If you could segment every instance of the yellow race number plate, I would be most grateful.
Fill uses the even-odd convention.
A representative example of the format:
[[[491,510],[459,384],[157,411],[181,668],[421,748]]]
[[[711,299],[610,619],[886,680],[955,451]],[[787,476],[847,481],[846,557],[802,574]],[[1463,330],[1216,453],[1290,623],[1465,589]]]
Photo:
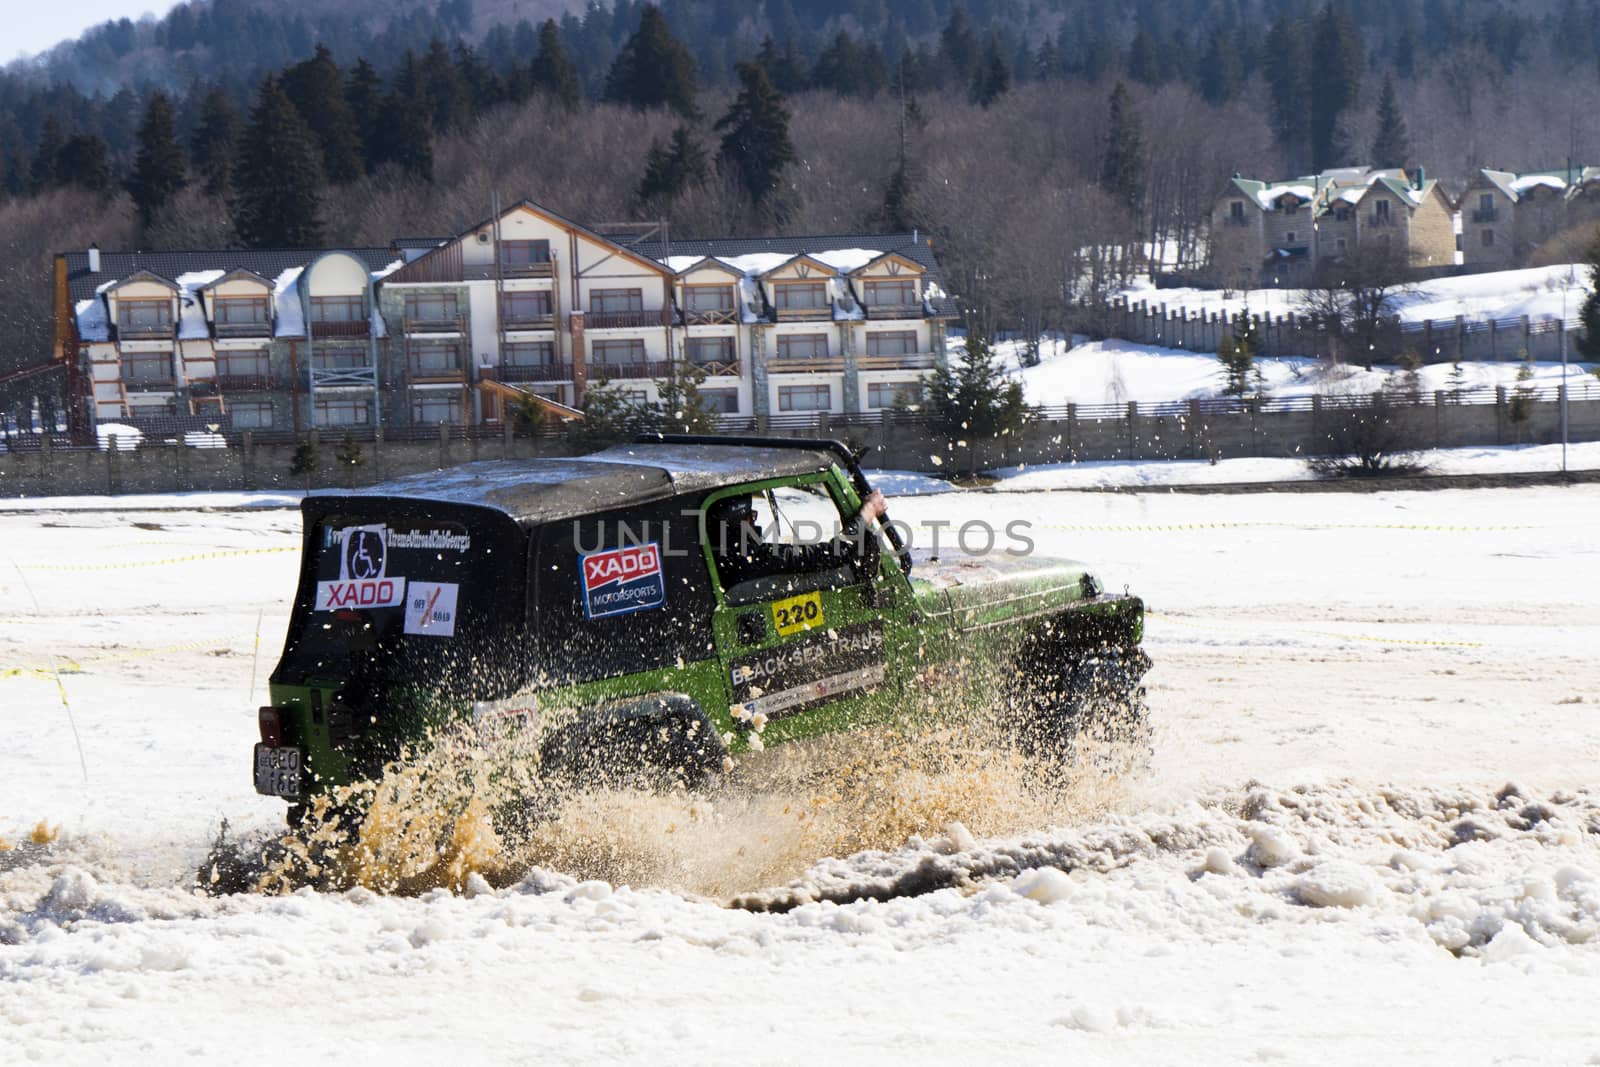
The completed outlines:
[[[825,623],[820,595],[815,591],[772,603],[772,612],[776,631],[781,637],[823,627]]]

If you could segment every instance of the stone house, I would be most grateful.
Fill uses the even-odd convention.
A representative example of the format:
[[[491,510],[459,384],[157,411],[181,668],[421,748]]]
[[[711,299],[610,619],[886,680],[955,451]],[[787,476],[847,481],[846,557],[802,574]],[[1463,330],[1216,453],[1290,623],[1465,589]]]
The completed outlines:
[[[1468,187],[1462,198],[1463,261],[1473,270],[1506,269],[1528,265],[1535,253],[1561,236],[1600,219],[1600,167],[1585,167],[1560,170],[1518,173],[1483,167]],[[1577,258],[1583,254],[1582,247],[1552,249],[1557,258]],[[1581,234],[1573,235],[1574,246],[1585,241]]]

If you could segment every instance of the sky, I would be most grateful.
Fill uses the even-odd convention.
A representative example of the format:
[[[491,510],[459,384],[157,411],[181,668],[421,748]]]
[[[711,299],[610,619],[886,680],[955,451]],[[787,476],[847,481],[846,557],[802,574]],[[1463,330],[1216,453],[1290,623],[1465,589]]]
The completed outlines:
[[[0,8],[5,14],[4,54],[0,54],[0,62],[6,62],[25,54],[37,54],[62,41],[76,37],[90,27],[105,21],[126,17],[137,21],[146,14],[159,16],[176,6],[178,0],[75,0],[71,3],[38,3],[33,0],[0,0]]]

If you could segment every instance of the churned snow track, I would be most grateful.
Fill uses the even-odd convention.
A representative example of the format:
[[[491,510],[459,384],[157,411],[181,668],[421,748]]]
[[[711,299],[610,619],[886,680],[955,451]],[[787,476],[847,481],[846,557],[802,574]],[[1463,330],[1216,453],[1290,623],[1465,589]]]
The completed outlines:
[[[580,849],[500,890],[480,880],[413,899],[351,892],[203,898],[188,888],[221,817],[243,835],[271,828],[282,807],[250,793],[247,752],[294,583],[298,517],[291,513],[0,515],[0,837],[15,847],[0,857],[0,1062],[163,1063],[186,1058],[278,1063],[289,1046],[298,1057],[417,1062],[970,1062],[977,1054],[1072,1062],[1600,1063],[1593,1004],[1600,977],[1599,668],[1600,549],[1591,533],[1600,487],[1353,495],[963,494],[893,502],[896,519],[1033,521],[1038,550],[1096,561],[1109,586],[1146,597],[1156,749],[1151,769],[1044,815],[994,787],[926,798],[939,783],[908,777],[897,816],[939,812],[939,822],[852,852],[816,843],[874,838],[796,835],[783,810],[713,800],[714,819],[684,801],[594,816],[621,836],[598,862]],[[63,691],[81,728],[87,782],[62,710]],[[702,862],[717,847],[729,864],[718,878]]]

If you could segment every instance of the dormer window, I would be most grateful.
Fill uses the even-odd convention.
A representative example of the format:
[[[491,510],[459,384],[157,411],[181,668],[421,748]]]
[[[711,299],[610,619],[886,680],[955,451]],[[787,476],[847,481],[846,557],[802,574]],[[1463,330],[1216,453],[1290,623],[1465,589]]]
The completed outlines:
[[[733,286],[729,285],[695,285],[684,287],[684,298],[685,310],[698,312],[709,311],[731,311],[735,306]]]
[[[918,303],[916,281],[909,279],[897,279],[884,281],[867,281],[864,285],[864,301],[867,306],[911,306]]]
[[[780,282],[773,286],[773,306],[778,309],[817,309],[829,307],[825,282]]]
[[[118,319],[117,324],[120,330],[157,330],[172,327],[172,306],[170,300],[162,299],[146,300],[122,299],[117,302],[118,306]]]
[[[269,321],[269,301],[266,296],[259,297],[220,297],[215,300],[214,318],[217,325],[224,326],[261,325]]]

